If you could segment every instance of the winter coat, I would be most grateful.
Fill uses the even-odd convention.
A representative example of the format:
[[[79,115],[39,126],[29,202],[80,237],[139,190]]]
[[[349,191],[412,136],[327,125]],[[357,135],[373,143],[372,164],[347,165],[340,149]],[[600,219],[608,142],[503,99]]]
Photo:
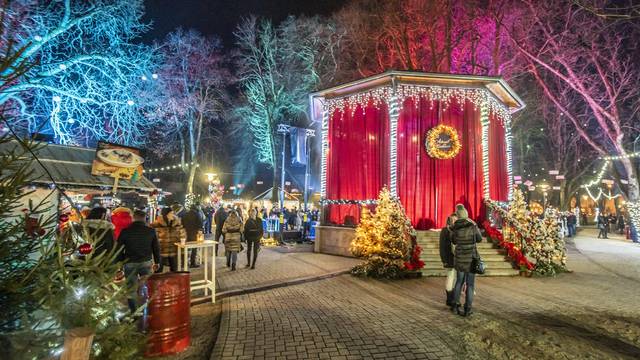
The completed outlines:
[[[216,228],[216,233],[220,233],[222,232],[222,228],[225,221],[228,216],[228,213],[223,209],[225,208],[221,207],[215,212],[214,219],[214,220]]]
[[[81,224],[87,228],[87,231],[93,243],[94,252],[94,256],[110,251],[114,245],[114,225],[107,220],[97,219],[86,219]]]
[[[445,268],[454,268],[454,255],[452,249],[452,244],[451,240],[452,236],[452,231],[449,227],[445,227],[440,231],[439,246],[439,251],[441,260]]]
[[[247,241],[260,241],[263,235],[263,229],[262,222],[260,218],[253,219],[249,218],[244,225],[244,236]]]
[[[235,216],[229,216],[225,221],[223,226],[222,231],[224,235],[224,239],[225,251],[232,252],[240,252],[241,248],[241,234],[243,231],[243,225],[239,217]]]
[[[482,237],[476,224],[471,220],[467,218],[459,219],[452,225],[452,243],[456,245],[455,250],[454,266],[457,271],[468,273],[470,271],[472,259],[479,257],[476,247],[476,243],[481,241]]]
[[[118,241],[119,246],[122,248],[120,255],[120,260],[124,260],[128,263],[139,263],[154,260],[158,265],[160,262],[160,251],[156,231],[150,227],[143,221],[135,221],[128,227],[121,232]]]
[[[155,228],[159,242],[160,248],[160,255],[163,257],[170,257],[177,256],[177,248],[175,243],[179,243],[181,239],[186,238],[186,235],[184,229],[181,224],[180,219],[171,214],[166,219],[161,215],[157,217],[155,222],[151,224],[151,227]]]
[[[191,242],[196,241],[198,232],[202,229],[203,225],[202,217],[199,211],[192,209],[187,212],[182,218],[182,224],[186,232],[187,240],[185,241]]]

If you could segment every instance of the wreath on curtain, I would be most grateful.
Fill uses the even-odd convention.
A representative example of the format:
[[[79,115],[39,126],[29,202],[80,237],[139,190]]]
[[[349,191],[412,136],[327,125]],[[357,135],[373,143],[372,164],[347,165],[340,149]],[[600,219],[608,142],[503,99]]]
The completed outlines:
[[[425,146],[428,153],[431,157],[439,159],[451,159],[458,155],[462,147],[459,138],[457,131],[453,127],[443,124],[439,124],[428,131],[425,142]]]

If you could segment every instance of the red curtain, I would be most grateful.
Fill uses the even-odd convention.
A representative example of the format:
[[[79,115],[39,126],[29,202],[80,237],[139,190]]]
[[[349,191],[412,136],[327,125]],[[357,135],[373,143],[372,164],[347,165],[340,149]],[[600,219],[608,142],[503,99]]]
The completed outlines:
[[[357,200],[376,199],[383,186],[389,184],[389,148],[388,109],[384,103],[377,108],[370,101],[363,111],[362,106],[358,105],[353,113],[349,108],[338,109],[331,115],[328,132],[327,176],[326,191],[326,198],[330,200]],[[326,207],[326,221],[331,224],[357,224],[360,216],[360,206],[355,204],[351,205],[341,205],[333,204]]]
[[[443,227],[446,223],[446,219],[453,211],[457,203],[463,203],[474,220],[482,217],[482,163],[481,126],[479,120],[479,110],[468,100],[464,105],[457,104],[453,99],[446,109],[440,109],[440,103],[419,99],[417,108],[412,97],[404,101],[398,124],[398,194],[415,228],[420,230]],[[458,131],[462,147],[459,154],[453,159],[440,160],[429,156],[425,148],[426,135],[429,130],[440,123],[450,125]]]
[[[490,199],[500,201],[508,201],[508,181],[505,136],[505,130],[501,121],[493,112],[490,116],[489,135],[489,169]]]

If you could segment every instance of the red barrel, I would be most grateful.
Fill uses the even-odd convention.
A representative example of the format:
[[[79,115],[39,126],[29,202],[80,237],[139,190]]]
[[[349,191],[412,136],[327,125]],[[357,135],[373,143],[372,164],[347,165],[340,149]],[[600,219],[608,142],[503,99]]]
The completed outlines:
[[[154,356],[179,353],[189,346],[191,333],[190,328],[191,324],[190,311],[190,274],[186,271],[173,273],[155,274],[149,277],[147,284],[149,294],[148,315],[148,344],[145,356]]]

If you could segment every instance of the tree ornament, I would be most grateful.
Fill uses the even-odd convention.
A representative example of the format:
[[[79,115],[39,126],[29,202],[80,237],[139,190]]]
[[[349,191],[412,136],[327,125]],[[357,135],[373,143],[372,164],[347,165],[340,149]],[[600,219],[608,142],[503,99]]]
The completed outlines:
[[[59,218],[60,222],[65,223],[69,220],[69,215],[65,213],[65,214],[60,215]]]
[[[461,145],[457,131],[452,127],[444,124],[440,124],[428,131],[425,142],[425,146],[428,153],[431,157],[439,159],[451,159],[458,155],[461,149]]]
[[[93,249],[91,244],[89,243],[82,243],[78,248],[79,253],[83,255],[88,255]]]

